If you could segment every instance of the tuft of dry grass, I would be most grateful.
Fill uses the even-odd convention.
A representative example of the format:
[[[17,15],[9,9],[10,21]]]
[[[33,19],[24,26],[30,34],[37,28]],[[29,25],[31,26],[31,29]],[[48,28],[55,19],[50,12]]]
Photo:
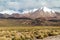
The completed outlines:
[[[49,27],[45,26],[40,27],[42,26],[36,26],[34,27],[0,27],[0,40],[31,40],[38,39],[42,39],[46,37],[53,36],[60,35],[60,27],[55,27],[49,26],[51,27],[47,26]]]

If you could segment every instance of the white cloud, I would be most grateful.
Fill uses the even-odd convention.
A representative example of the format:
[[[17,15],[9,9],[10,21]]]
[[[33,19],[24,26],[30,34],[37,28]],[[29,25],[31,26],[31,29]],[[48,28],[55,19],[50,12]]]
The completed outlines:
[[[6,8],[2,6],[0,6],[0,11],[6,10]]]
[[[11,8],[19,9],[20,7],[19,3],[17,2],[8,2],[8,6]]]
[[[2,7],[0,6],[1,9],[0,10],[4,9],[4,11],[7,7],[8,10],[9,8],[13,9],[14,8],[16,10],[22,9],[35,8],[39,8],[43,6],[52,7],[60,7],[60,0],[12,0],[14,1],[10,0],[0,0],[0,2],[3,2],[1,3],[0,4],[0,5],[4,5]]]

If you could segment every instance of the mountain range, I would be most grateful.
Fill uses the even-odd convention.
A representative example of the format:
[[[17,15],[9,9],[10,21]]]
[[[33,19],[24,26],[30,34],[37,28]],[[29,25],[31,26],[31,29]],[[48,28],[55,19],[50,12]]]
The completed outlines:
[[[42,7],[42,8],[30,10],[26,10],[20,13],[21,12],[17,12],[12,10],[7,10],[0,12],[0,18],[2,17],[6,17],[6,18],[10,17],[21,18],[25,18],[23,17],[28,18],[34,19],[38,18],[42,18],[47,20],[52,19],[60,20],[60,12],[57,12],[53,10],[46,7]]]
[[[20,25],[20,24],[24,24],[25,25],[27,24],[27,25],[42,25],[42,26],[60,26],[60,12],[55,11],[46,7],[43,7],[38,9],[33,9],[33,10],[26,10],[22,12],[14,11],[13,10],[5,10],[5,11],[0,12],[0,21],[3,21],[4,19],[9,19],[7,21],[12,21],[11,23],[14,23],[14,24],[17,23],[17,26],[19,24]],[[10,19],[12,19],[15,20],[14,22],[11,20]],[[19,19],[18,21],[17,19]],[[2,19],[2,20],[1,20]],[[16,20],[15,19],[16,19]],[[1,23],[0,24],[1,24]],[[2,25],[3,25],[3,24]]]

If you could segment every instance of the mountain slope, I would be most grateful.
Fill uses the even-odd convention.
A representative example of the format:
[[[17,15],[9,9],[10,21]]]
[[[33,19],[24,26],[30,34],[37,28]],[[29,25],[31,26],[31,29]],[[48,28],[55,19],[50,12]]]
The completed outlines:
[[[35,18],[33,19],[41,17],[43,18],[54,17],[56,16],[55,12],[50,9],[49,9],[45,7],[44,7],[40,9],[39,9],[31,14],[31,18]]]

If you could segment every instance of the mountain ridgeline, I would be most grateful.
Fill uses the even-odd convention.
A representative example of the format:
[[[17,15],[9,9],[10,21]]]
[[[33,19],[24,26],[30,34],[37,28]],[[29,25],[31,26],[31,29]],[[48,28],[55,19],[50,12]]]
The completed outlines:
[[[43,8],[32,11],[28,12],[25,12],[23,15],[22,13],[20,14],[15,12],[14,14],[14,12],[11,14],[9,14],[5,12],[4,14],[4,12],[2,13],[1,11],[0,16],[0,21],[5,20],[3,19],[7,19],[7,22],[11,20],[13,24],[14,23],[16,22],[15,26],[16,25],[20,24],[18,25],[22,24],[23,25],[28,25],[41,26],[60,26],[60,12],[57,12],[45,7]],[[12,21],[15,20],[14,22]],[[1,25],[1,21],[0,23]],[[2,23],[2,25],[3,25],[3,24]]]

